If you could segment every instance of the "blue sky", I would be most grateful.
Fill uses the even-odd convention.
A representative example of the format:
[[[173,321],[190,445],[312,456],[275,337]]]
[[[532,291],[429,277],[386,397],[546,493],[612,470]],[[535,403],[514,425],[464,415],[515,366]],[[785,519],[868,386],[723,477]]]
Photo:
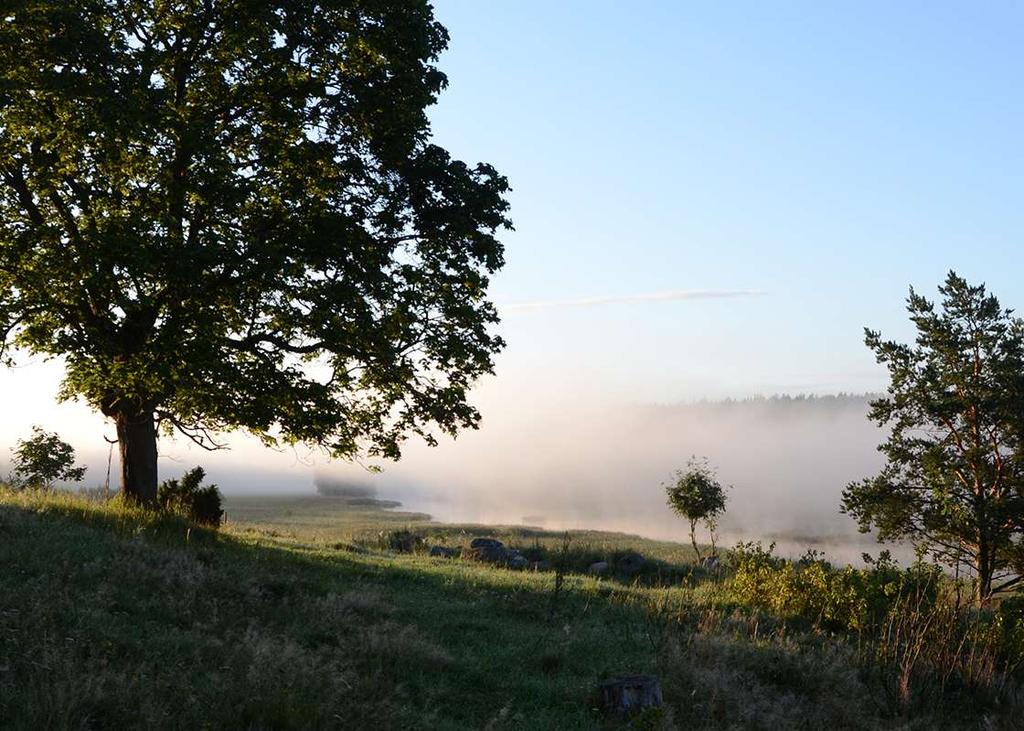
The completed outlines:
[[[493,281],[492,297],[502,305],[507,350],[498,358],[497,377],[482,383],[475,396],[484,414],[481,436],[508,450],[505,435],[542,430],[565,408],[765,394],[881,390],[887,377],[861,342],[866,324],[902,340],[911,336],[902,304],[909,284],[931,294],[950,268],[990,286],[1008,306],[1024,309],[1024,126],[1023,3],[720,3],[497,0],[438,0],[435,11],[453,38],[440,63],[451,83],[432,112],[437,141],[463,160],[492,162],[511,179],[514,232],[507,235],[507,266]],[[0,443],[11,444],[35,423],[55,429],[96,460],[90,482],[102,476],[111,428],[82,404],[55,404],[61,364],[36,358],[25,368],[0,372],[8,412],[0,427]],[[162,468],[168,473],[201,461],[223,485],[233,486],[229,465],[295,470],[303,455],[273,453],[242,436],[231,437],[232,453],[199,456],[185,444],[161,441]],[[472,457],[475,443],[467,439],[446,460]],[[695,291],[734,292],[728,297],[661,297]]]
[[[1024,205],[1024,97],[1022,93],[1024,4],[857,3],[495,2],[439,0],[435,12],[453,38],[440,63],[451,83],[432,115],[438,141],[464,160],[492,162],[511,179],[515,233],[506,236],[508,266],[493,282],[498,303],[544,302],[696,290],[758,290],[762,295],[707,299],[621,301],[579,306],[505,310],[504,330],[510,346],[499,362],[499,380],[584,381],[620,399],[658,401],[759,393],[882,389],[885,377],[861,342],[867,324],[898,337],[910,336],[902,306],[909,284],[931,293],[950,268],[988,285],[1010,306],[1024,307]]]

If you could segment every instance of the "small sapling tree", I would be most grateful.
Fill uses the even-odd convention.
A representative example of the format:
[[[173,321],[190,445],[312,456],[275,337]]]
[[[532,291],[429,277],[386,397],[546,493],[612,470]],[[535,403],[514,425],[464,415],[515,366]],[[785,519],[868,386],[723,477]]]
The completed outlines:
[[[16,484],[23,487],[49,489],[56,480],[78,482],[82,480],[86,471],[85,467],[75,465],[75,450],[55,433],[47,432],[38,426],[33,426],[31,438],[18,441],[13,453],[13,474]]]
[[[715,542],[715,533],[719,518],[725,509],[726,503],[725,489],[718,479],[706,459],[691,458],[685,470],[677,470],[672,481],[665,485],[668,503],[672,510],[689,522],[691,541],[698,559],[702,560],[702,556],[695,537],[697,523],[702,522],[708,529],[712,544],[712,555],[716,553]]]

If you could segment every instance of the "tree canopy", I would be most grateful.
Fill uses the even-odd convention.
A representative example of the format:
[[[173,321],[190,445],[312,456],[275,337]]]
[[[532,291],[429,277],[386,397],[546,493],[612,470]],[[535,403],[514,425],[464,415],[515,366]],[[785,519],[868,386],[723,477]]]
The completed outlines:
[[[84,478],[86,467],[75,465],[75,450],[60,438],[58,434],[46,431],[38,426],[33,426],[31,438],[18,441],[12,455],[13,459],[13,476],[17,484],[24,487],[49,489],[56,480],[79,482]]]
[[[425,0],[177,0],[15,0],[5,5],[0,31],[0,347],[9,359],[21,351],[61,357],[67,368],[61,396],[82,398],[118,424],[124,490],[145,500],[156,499],[156,429],[180,431],[209,448],[216,432],[244,428],[270,444],[306,441],[348,458],[362,451],[397,459],[405,437],[475,426],[480,415],[465,399],[473,380],[489,372],[502,340],[492,331],[498,315],[486,296],[489,276],[504,264],[497,231],[508,226],[505,178],[487,164],[467,165],[432,143],[426,111],[447,83],[435,63],[448,38]]]
[[[693,458],[688,461],[687,470],[677,470],[673,478],[665,487],[668,505],[676,513],[689,522],[691,542],[699,560],[702,556],[695,537],[696,524],[703,521],[710,534],[713,552],[715,548],[715,535],[718,519],[725,510],[726,504],[726,494],[725,489],[706,460]]]
[[[1017,586],[1021,582],[1024,529],[1024,324],[981,285],[971,285],[952,271],[939,289],[942,299],[940,308],[911,289],[906,306],[918,334],[913,345],[884,340],[877,331],[866,330],[866,342],[889,372],[890,382],[886,395],[871,404],[870,418],[890,430],[888,438],[879,448],[888,463],[879,475],[848,486],[843,495],[843,510],[858,519],[862,530],[876,529],[880,540],[909,539],[922,551],[954,569],[967,568],[976,578],[977,598],[987,602],[995,592]]]

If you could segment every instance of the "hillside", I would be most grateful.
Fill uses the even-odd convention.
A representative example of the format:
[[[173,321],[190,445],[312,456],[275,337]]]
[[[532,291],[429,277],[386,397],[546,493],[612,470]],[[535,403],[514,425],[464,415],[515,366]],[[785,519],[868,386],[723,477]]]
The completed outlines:
[[[250,728],[583,729],[617,726],[595,712],[593,694],[600,679],[624,673],[657,673],[663,686],[666,708],[635,719],[635,728],[924,728],[1005,727],[1015,708],[934,703],[909,705],[896,714],[881,684],[856,663],[856,639],[796,618],[779,618],[742,603],[725,574],[711,574],[689,563],[689,548],[616,534],[578,533],[561,553],[562,534],[525,528],[495,529],[439,525],[417,515],[333,510],[329,498],[238,500],[228,503],[229,524],[218,533],[190,526],[182,520],[65,495],[40,496],[0,491],[0,719],[4,728]],[[563,561],[570,570],[558,590],[555,571],[514,571],[460,559],[437,559],[399,540],[408,535],[453,546],[475,535],[498,535],[509,544]],[[580,563],[637,549],[649,559],[646,570],[633,579],[576,574]]]

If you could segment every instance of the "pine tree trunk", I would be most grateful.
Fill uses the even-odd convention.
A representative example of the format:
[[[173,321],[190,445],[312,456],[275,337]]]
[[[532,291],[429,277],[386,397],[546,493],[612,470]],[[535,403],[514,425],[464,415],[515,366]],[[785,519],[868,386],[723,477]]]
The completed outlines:
[[[157,495],[157,460],[156,427],[154,417],[150,411],[139,414],[120,413],[116,417],[116,423],[121,465],[121,492],[124,497],[144,504],[155,504]]]
[[[983,540],[979,549],[978,564],[978,605],[986,608],[991,602],[993,570],[993,563],[991,555],[991,549],[985,540]]]

